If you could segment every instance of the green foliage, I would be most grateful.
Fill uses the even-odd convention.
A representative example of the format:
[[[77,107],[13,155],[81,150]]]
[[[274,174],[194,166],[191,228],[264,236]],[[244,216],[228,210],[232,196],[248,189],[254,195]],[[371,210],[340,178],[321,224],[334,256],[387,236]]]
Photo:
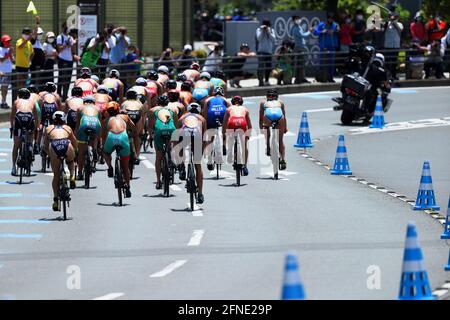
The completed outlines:
[[[194,50],[192,53],[193,56],[200,59],[205,59],[207,57],[207,53],[206,50],[202,49],[197,49],[199,50]]]
[[[272,2],[273,6],[272,9],[276,11],[299,10],[321,10],[325,9],[325,7],[326,1],[320,0],[276,0]]]
[[[422,4],[422,10],[425,15],[426,19],[436,14],[437,13],[439,13],[445,21],[449,21],[450,19],[450,0],[432,0],[434,1],[428,0],[430,1],[423,1]]]

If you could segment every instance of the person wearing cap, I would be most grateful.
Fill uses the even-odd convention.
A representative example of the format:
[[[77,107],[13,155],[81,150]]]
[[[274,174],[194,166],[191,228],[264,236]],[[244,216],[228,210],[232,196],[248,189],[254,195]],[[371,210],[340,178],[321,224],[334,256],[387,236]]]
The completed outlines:
[[[158,74],[158,83],[159,83],[164,87],[165,87],[165,83],[169,80],[169,70],[167,66],[163,65],[161,66],[159,66],[157,70]]]
[[[270,20],[264,19],[261,26],[257,28],[256,32],[257,48],[258,60],[259,61],[258,74],[259,86],[269,86],[269,77],[272,70],[272,56],[274,48],[276,41],[275,31],[271,26]]]
[[[204,101],[207,97],[212,96],[213,92],[214,85],[210,82],[211,76],[208,72],[202,72],[200,75],[200,79],[195,83],[194,88],[192,93],[193,95],[194,100],[202,105]]]
[[[58,78],[58,94],[62,97],[63,101],[67,99],[69,92],[70,83],[73,69],[73,50],[75,46],[75,39],[69,34],[69,30],[66,21],[62,25],[62,33],[57,36],[56,41],[56,45],[58,53],[58,67],[59,71]]]
[[[322,82],[334,82],[335,62],[335,52],[338,47],[338,34],[340,30],[338,24],[334,20],[334,13],[330,12],[327,15],[326,21],[322,21],[318,24],[314,30],[314,34],[319,37],[319,45],[321,53],[321,57],[320,61],[321,67],[321,75],[317,78]]]
[[[251,51],[249,45],[246,43],[242,43],[240,46],[240,51],[238,52],[236,57],[231,60],[230,65],[230,69],[227,74],[229,75],[230,81],[230,87],[241,88],[240,84],[240,80],[247,79],[253,77],[253,74],[243,69],[244,65],[246,64],[247,58],[256,56],[255,52]]]
[[[387,49],[386,56],[386,68],[390,71],[392,79],[398,80],[397,75],[397,65],[398,51],[401,47],[401,34],[404,28],[402,23],[398,21],[400,17],[398,13],[391,13],[388,20],[385,25],[384,44],[384,49]]]
[[[45,61],[46,57],[43,48],[44,32],[40,25],[40,20],[39,16],[36,16],[36,25],[34,29],[30,40],[32,44],[34,51],[33,59],[32,59],[30,67],[31,75],[31,84],[35,84],[39,87],[42,83],[42,80],[36,80],[42,78],[42,73],[32,73],[35,71],[40,71],[44,69]]]
[[[173,48],[169,47],[167,47],[161,54],[160,58],[159,58],[157,66],[165,65],[166,66],[170,69],[168,70],[172,70],[174,66],[173,59],[174,59],[173,54]]]
[[[45,56],[44,68],[45,72],[41,74],[44,82],[50,81],[54,82],[54,66],[58,57],[58,53],[56,49],[56,45],[55,40],[56,38],[54,32],[47,32],[44,43],[42,45]]]
[[[2,100],[1,98],[0,108],[5,109],[9,108],[9,107],[6,101],[8,92],[8,89],[11,82],[11,76],[13,68],[14,54],[14,49],[11,45],[11,37],[8,35],[4,35],[1,37],[0,48],[0,85]]]
[[[124,27],[118,27],[113,30],[112,33],[116,39],[116,41],[115,46],[111,48],[109,59],[112,64],[120,64],[125,62],[126,56],[126,52],[127,48],[131,45],[131,41],[130,37],[128,37],[127,33],[127,29]]]
[[[25,86],[25,83],[28,77],[28,73],[30,68],[30,65],[34,55],[34,49],[30,41],[32,32],[31,28],[24,28],[22,31],[22,35],[20,39],[17,40],[16,45],[16,68],[15,70],[17,74],[16,77],[17,82],[16,83],[16,88],[19,89]]]
[[[177,71],[178,73],[182,73],[182,72],[190,67],[194,59],[195,59],[192,53],[193,48],[190,44],[186,44],[183,49],[183,52],[177,60]]]
[[[109,94],[113,101],[119,102],[121,104],[123,103],[124,97],[124,85],[122,81],[120,79],[120,73],[117,69],[114,69],[110,70],[107,77],[103,80],[102,84],[106,86],[109,90]]]
[[[200,71],[199,73],[200,68],[200,64],[197,62],[193,62],[189,68],[183,71],[183,73],[186,77],[187,79],[185,80],[190,80],[194,82],[195,82],[199,79],[200,75]]]

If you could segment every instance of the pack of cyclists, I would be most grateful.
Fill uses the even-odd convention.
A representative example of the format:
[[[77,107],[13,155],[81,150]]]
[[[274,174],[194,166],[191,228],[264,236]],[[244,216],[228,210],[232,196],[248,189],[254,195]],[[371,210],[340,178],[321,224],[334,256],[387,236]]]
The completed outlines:
[[[22,136],[26,135],[32,162],[38,154],[47,159],[43,164],[44,172],[47,161],[53,172],[53,211],[60,211],[58,187],[60,182],[62,160],[67,164],[70,175],[70,188],[75,189],[77,180],[83,180],[88,173],[84,172],[86,155],[91,149],[94,173],[97,162],[107,164],[107,177],[115,177],[111,154],[116,150],[122,167],[124,196],[131,197],[132,167],[140,164],[140,154],[143,141],[151,140],[155,153],[156,190],[163,188],[161,164],[169,143],[173,149],[179,147],[172,158],[173,170],[178,172],[180,180],[186,180],[186,158],[185,148],[194,149],[192,161],[195,173],[196,203],[204,203],[202,162],[205,157],[208,171],[214,170],[212,144],[222,143],[222,155],[228,155],[228,163],[232,162],[233,146],[227,139],[239,132],[240,142],[244,151],[240,175],[246,176],[250,173],[247,166],[249,131],[253,128],[249,110],[245,107],[243,98],[238,95],[226,100],[227,83],[223,72],[217,71],[212,74],[200,71],[200,65],[193,63],[190,68],[171,79],[168,67],[162,66],[136,79],[135,84],[126,91],[118,70],[112,69],[101,83],[95,80],[89,68],[82,68],[68,99],[62,102],[58,94],[56,84],[47,82],[40,93],[34,86],[20,89],[10,116],[11,135],[14,139],[12,154],[12,176],[17,175],[18,163],[18,151]],[[279,128],[280,171],[286,169],[285,151],[283,137],[287,130],[285,107],[276,90],[270,89],[259,107],[259,129]],[[211,138],[205,139],[207,130]]]

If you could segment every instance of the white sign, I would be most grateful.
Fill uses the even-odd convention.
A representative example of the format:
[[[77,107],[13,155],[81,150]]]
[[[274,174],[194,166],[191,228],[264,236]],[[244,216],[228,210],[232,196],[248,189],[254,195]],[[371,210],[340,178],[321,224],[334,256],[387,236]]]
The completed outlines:
[[[79,27],[78,36],[78,45],[79,53],[81,54],[84,45],[87,40],[91,37],[95,37],[97,33],[97,16],[95,15],[81,15],[80,14],[78,23]]]

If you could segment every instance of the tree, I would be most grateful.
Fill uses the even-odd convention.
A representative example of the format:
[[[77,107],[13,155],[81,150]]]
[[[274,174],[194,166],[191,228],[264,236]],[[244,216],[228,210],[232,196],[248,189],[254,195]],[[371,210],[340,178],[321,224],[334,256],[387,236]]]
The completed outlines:
[[[443,19],[448,20],[446,21],[450,20],[450,0],[435,0],[431,1],[423,1],[422,4],[422,9],[426,17],[434,16],[437,12],[441,15]]]

